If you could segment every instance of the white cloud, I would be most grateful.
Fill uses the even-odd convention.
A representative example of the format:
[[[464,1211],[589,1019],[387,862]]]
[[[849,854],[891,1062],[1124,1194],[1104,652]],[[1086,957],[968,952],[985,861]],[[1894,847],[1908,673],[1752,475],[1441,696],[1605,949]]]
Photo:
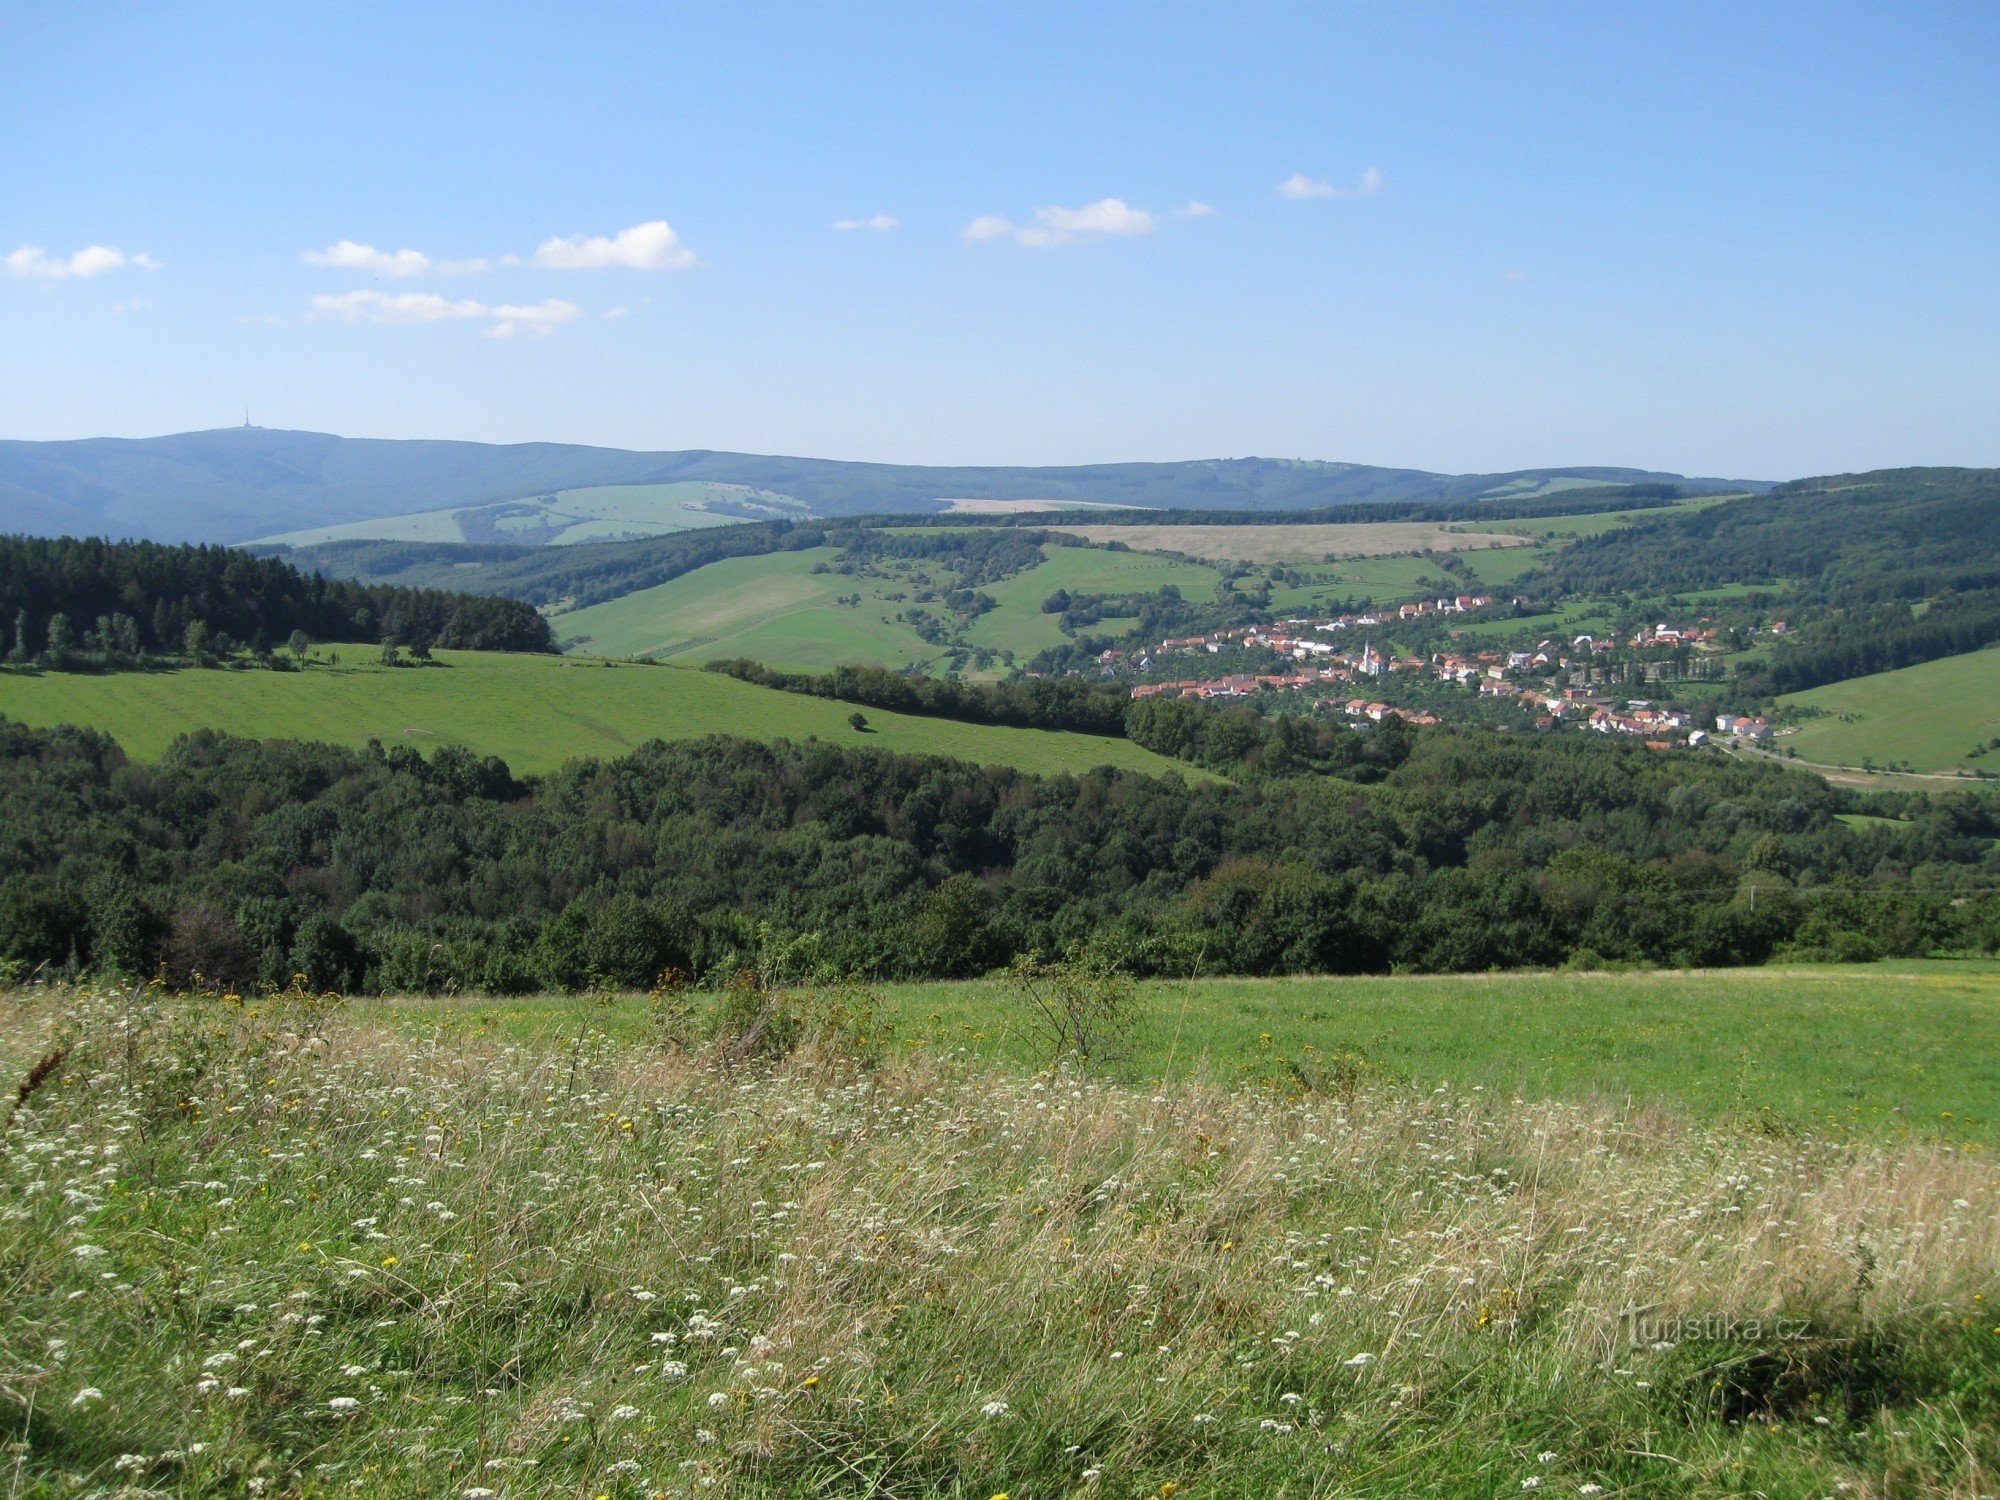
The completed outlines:
[[[1155,227],[1155,218],[1150,212],[1130,207],[1120,199],[1106,198],[1078,209],[1044,208],[1035,210],[1037,219],[1048,228],[1058,233],[1105,233],[1125,235],[1145,234]]]
[[[496,321],[489,332],[493,337],[510,337],[520,328],[538,334],[548,334],[557,325],[573,321],[581,316],[581,310],[576,304],[558,299],[545,299],[542,303],[531,305],[500,305],[489,310]]]
[[[385,252],[372,246],[344,239],[322,250],[303,252],[301,258],[308,264],[330,268],[366,271],[386,278],[401,278],[429,273],[460,274],[480,272],[488,269],[488,262],[482,259],[459,261],[436,261],[422,252],[407,248]]]
[[[1364,170],[1354,188],[1337,187],[1330,182],[1311,178],[1302,173],[1296,173],[1279,185],[1277,190],[1280,196],[1295,200],[1370,197],[1380,192],[1385,183],[1384,175],[1372,165]]]
[[[1197,200],[1190,200],[1188,204],[1180,211],[1182,216],[1192,218],[1213,216],[1217,211],[1211,206]]]
[[[555,269],[595,269],[615,267],[649,270],[683,269],[696,263],[694,253],[681,244],[678,235],[665,220],[656,220],[630,227],[611,237],[575,235],[567,238],[553,237],[543,242],[534,253],[533,265]]]
[[[886,214],[877,214],[867,218],[846,218],[834,221],[832,228],[838,232],[848,232],[860,230],[867,230],[877,232],[886,232],[899,227],[899,221],[896,217]]]
[[[1529,273],[1523,270],[1513,269],[1503,273],[1503,280],[1510,282],[1524,282],[1531,279]]]
[[[962,236],[969,241],[978,242],[1007,236],[1015,233],[1015,226],[1003,217],[992,215],[983,215],[970,222],[962,232]]]
[[[400,325],[459,320],[491,320],[490,335],[507,338],[522,328],[545,334],[558,325],[581,317],[581,309],[574,303],[551,298],[534,305],[490,305],[471,299],[451,299],[435,293],[388,294],[368,288],[340,294],[321,294],[312,299],[313,316],[336,316],[348,322],[366,321],[379,324]]]
[[[99,245],[88,246],[67,257],[51,257],[40,247],[24,244],[5,257],[5,265],[12,275],[49,280],[88,279],[103,273],[129,266],[150,271],[160,269],[160,263],[143,252],[128,256],[117,248]]]
[[[1157,217],[1149,211],[1132,207],[1119,198],[1106,198],[1079,208],[1048,207],[1035,209],[1033,222],[1022,226],[998,215],[983,215],[970,222],[962,232],[962,238],[977,242],[1008,237],[1027,248],[1044,248],[1071,242],[1081,236],[1103,234],[1130,236],[1146,234],[1156,227]]]

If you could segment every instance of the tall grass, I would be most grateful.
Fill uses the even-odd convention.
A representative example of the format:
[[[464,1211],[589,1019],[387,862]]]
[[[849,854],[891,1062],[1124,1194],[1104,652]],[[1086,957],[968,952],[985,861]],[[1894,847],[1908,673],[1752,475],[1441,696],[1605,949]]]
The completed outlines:
[[[619,1045],[589,1034],[538,1044],[378,1031],[304,994],[241,1003],[115,989],[0,995],[0,1059],[8,1089],[64,1044],[74,1048],[15,1109],[0,1141],[0,1416],[12,1493],[515,1496],[764,1495],[1493,1495],[1526,1491],[1632,1495],[1990,1495],[2000,1457],[2000,1195],[1992,1168],[1940,1145],[1875,1146],[1699,1127],[1676,1115],[1361,1084],[1303,1097],[1185,1082],[1138,1090],[1069,1075],[997,1071],[970,1054],[906,1048],[879,1062],[811,1036],[779,1062],[724,1049]]]

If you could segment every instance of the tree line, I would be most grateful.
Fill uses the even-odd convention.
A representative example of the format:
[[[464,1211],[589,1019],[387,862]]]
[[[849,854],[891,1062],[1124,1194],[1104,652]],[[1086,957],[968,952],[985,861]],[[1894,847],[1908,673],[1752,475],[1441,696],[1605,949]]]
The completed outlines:
[[[553,638],[546,621],[525,602],[439,590],[367,585],[303,573],[286,562],[220,546],[173,546],[141,541],[0,536],[0,622],[9,661],[53,666],[137,664],[143,657],[197,658],[238,648],[261,650],[282,646],[295,635],[331,641],[392,642],[408,646],[515,651],[552,651]]]
[[[915,715],[1042,730],[1061,730],[1126,739],[1174,759],[1241,779],[1326,771],[1358,780],[1375,780],[1404,754],[1407,729],[1401,719],[1388,720],[1364,734],[1295,714],[1264,714],[1248,706],[1223,707],[1192,699],[1132,699],[1125,687],[1084,678],[1023,679],[985,683],[940,679],[875,667],[843,667],[824,673],[786,671],[743,658],[710,662],[704,668],[761,686]]]
[[[0,954],[18,973],[92,967],[239,989],[303,974],[316,986],[396,991],[522,991],[650,984],[666,970],[725,976],[778,946],[829,974],[915,978],[980,974],[1021,956],[1075,951],[1139,974],[1456,971],[1565,963],[1727,964],[1993,948],[2000,939],[2000,827],[1993,804],[1965,794],[1899,803],[1907,821],[1855,830],[1836,820],[1851,795],[1772,766],[1655,752],[1585,736],[1534,743],[1470,731],[1326,732],[1375,756],[1361,775],[1278,774],[1196,784],[1111,770],[1042,779],[1000,768],[812,743],[765,745],[717,737],[659,744],[524,783],[493,757],[188,735],[157,764],[133,764],[103,735],[0,724]]]

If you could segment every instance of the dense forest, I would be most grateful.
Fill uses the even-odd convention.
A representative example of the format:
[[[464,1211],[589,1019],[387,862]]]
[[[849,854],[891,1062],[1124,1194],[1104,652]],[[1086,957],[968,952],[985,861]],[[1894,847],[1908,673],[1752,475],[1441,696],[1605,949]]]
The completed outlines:
[[[1549,596],[1684,593],[1739,583],[1790,581],[1804,600],[1835,602],[1916,599],[1958,590],[2000,588],[2000,470],[1936,469],[1898,470],[1795,481],[1758,496],[1682,512],[1580,540],[1522,581],[1524,590],[1537,588]]]
[[[902,713],[1036,729],[1056,729],[1125,738],[1129,694],[1123,686],[1068,679],[978,683],[924,676],[871,666],[846,666],[822,673],[788,671],[738,657],[706,663],[705,669],[765,687],[859,704]]]
[[[1775,592],[1774,608],[1788,616],[1789,634],[1765,660],[1740,663],[1735,701],[1747,703],[1852,677],[1910,666],[2000,643],[2000,471],[1936,468],[1823,477],[1780,485],[1767,494],[1633,525],[1612,533],[1582,539],[1518,583],[1520,589],[1557,599],[1582,595],[1660,596],[1742,584],[1763,585]]]
[[[622,760],[578,763],[526,785],[491,757],[188,736],[156,765],[133,765],[102,735],[0,724],[0,956],[25,970],[86,965],[243,988],[304,973],[315,986],[510,991],[651,983],[669,968],[700,976],[780,961],[794,971],[877,977],[974,975],[1024,953],[1078,950],[1141,974],[1456,971],[1562,963],[1752,964],[1774,956],[1858,958],[2000,944],[2000,830],[1992,803],[1964,795],[1879,805],[1908,819],[1855,831],[1835,819],[1845,794],[1777,767],[1650,751],[1588,737],[1540,741],[1441,729],[1383,735],[1332,729],[1367,776],[1281,775],[1195,785],[1114,771],[1042,780],[1000,768],[812,744],[761,745],[720,738],[647,745]]]
[[[297,632],[314,639],[509,651],[549,651],[554,645],[547,623],[532,607],[514,600],[435,590],[366,585],[303,573],[286,562],[221,547],[0,536],[0,629],[6,630],[9,660],[54,666],[134,664],[144,656],[196,658],[240,648],[263,650],[283,645]]]

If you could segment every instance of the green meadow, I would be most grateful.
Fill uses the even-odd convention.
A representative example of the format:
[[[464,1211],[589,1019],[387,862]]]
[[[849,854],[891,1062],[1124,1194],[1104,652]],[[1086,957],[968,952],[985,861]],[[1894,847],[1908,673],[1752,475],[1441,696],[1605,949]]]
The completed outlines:
[[[1917,772],[1983,767],[2000,773],[2000,752],[1977,757],[1970,753],[2000,736],[2000,649],[1988,649],[1889,672],[1851,679],[1780,698],[1781,710],[1817,709],[1777,743],[1809,761],[1846,765],[1906,763]]]
[[[2000,960],[1955,960],[1695,971],[1153,981],[1137,987],[1139,1023],[1112,1074],[1134,1080],[1250,1081],[1284,1087],[1360,1063],[1363,1077],[1512,1096],[1662,1109],[1771,1129],[1806,1128],[1872,1138],[1909,1136],[1962,1142],[1986,1150],[2000,1143],[2000,1056],[1989,1043],[2000,1027]],[[1020,1000],[1004,980],[886,985],[878,991],[899,1046],[969,1050],[1014,1069],[1042,1064]],[[649,1027],[643,998],[541,997],[384,999],[365,1004],[407,1028],[494,1030],[522,1040],[595,1030],[638,1041]]]
[[[836,549],[819,548],[721,560],[663,584],[556,617],[556,630],[564,642],[605,655],[696,661],[742,656],[796,668],[857,664],[928,669],[950,655],[950,648],[926,642],[903,617],[916,608],[939,614],[940,606],[918,594],[956,586],[950,572],[922,562],[893,562],[862,575],[813,570],[836,561]],[[1221,566],[1158,553],[1091,547],[1046,547],[1042,563],[982,588],[997,605],[963,627],[956,639],[965,646],[1012,653],[1018,661],[1065,642],[1058,616],[1042,611],[1042,603],[1059,589],[1074,594],[1137,594],[1174,586],[1190,601],[1211,600],[1224,579]],[[1408,553],[1293,566],[1308,581],[1272,586],[1272,608],[1281,612],[1311,613],[1335,609],[1352,598],[1391,603],[1463,584],[1443,578],[1431,558]],[[1546,557],[1546,546],[1476,550],[1469,558],[1481,588],[1504,589]],[[1114,635],[1135,622],[1107,615],[1095,631]]]
[[[1041,774],[1078,772],[1102,765],[1206,780],[1205,774],[1120,739],[910,716],[869,709],[865,733],[849,725],[850,704],[762,688],[692,668],[522,654],[439,651],[436,666],[382,667],[370,646],[331,647],[343,660],[332,667],[323,646],[313,666],[298,672],[217,669],[105,674],[35,674],[0,670],[0,714],[35,726],[78,724],[108,732],[137,759],[157,759],[182,732],[204,727],[250,738],[300,738],[360,747],[371,739],[429,749],[450,743],[503,758],[518,774],[544,773],[573,758],[622,755],[645,741],[724,733],[759,740],[818,738],[839,744],[954,757]]]
[[[703,660],[743,656],[796,667],[862,663],[900,668],[926,664],[942,654],[894,616],[910,602],[886,599],[890,592],[910,593],[908,585],[811,570],[834,561],[835,548],[817,548],[721,560],[660,585],[559,616],[553,623],[560,639],[603,655]],[[840,605],[837,600],[859,593],[859,605]]]
[[[554,621],[559,637],[603,654],[702,661],[741,656],[789,666],[877,665],[897,668],[928,665],[947,653],[898,617],[914,608],[940,609],[917,599],[919,572],[939,587],[951,587],[949,573],[929,565],[895,564],[878,576],[812,570],[837,559],[836,548],[815,548],[722,560],[665,583],[560,616]],[[1064,641],[1055,617],[1041,611],[1043,601],[1058,589],[1087,593],[1134,593],[1176,584],[1191,600],[1211,597],[1221,575],[1213,568],[1149,554],[1080,548],[1048,548],[1045,562],[983,588],[999,603],[963,632],[967,643],[1027,656]]]
[[[371,539],[444,543],[507,541],[565,545],[736,523],[747,518],[732,509],[758,516],[803,515],[804,507],[787,497],[741,485],[698,481],[680,481],[656,484],[596,486],[490,504],[453,507],[283,533],[260,539],[260,543],[308,546],[337,541]]]

